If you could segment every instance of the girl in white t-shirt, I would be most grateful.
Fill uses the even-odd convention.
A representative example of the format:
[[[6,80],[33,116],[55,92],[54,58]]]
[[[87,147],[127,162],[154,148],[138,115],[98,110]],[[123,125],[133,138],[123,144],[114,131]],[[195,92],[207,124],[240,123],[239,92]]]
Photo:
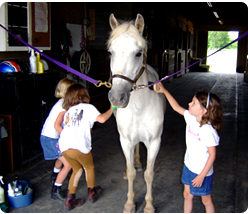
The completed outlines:
[[[67,78],[63,78],[65,79],[60,80],[56,87],[55,92],[55,97],[60,98],[52,108],[43,126],[40,137],[40,142],[43,149],[44,160],[56,160],[50,180],[51,184],[52,182],[51,198],[56,199],[63,201],[65,200],[65,196],[62,194],[61,189],[63,182],[67,176],[71,168],[59,150],[58,145],[59,134],[54,128],[54,123],[59,113],[64,110],[62,106],[64,100],[65,94],[68,88],[76,82]]]
[[[89,202],[94,203],[97,198],[101,195],[102,189],[100,186],[95,186],[95,175],[93,159],[91,151],[91,129],[96,121],[103,123],[109,119],[113,112],[113,107],[111,106],[109,110],[102,114],[96,109],[93,105],[89,104],[90,98],[86,88],[79,84],[75,84],[68,88],[64,100],[63,107],[66,111],[61,112],[56,119],[54,126],[56,130],[60,133],[59,146],[63,156],[71,166],[73,170],[69,183],[67,196],[64,207],[66,212],[72,209],[76,206],[80,206],[84,203],[84,199],[80,198],[76,199],[75,195],[78,183],[84,169],[85,171],[88,190],[88,198]],[[63,121],[64,127],[60,126]]]
[[[182,176],[182,182],[184,185],[184,212],[187,213],[192,212],[193,206],[193,196],[201,196],[206,212],[215,213],[215,208],[212,199],[211,192],[212,188],[213,166],[216,156],[216,148],[219,144],[219,137],[217,131],[221,130],[222,114],[221,102],[219,97],[213,93],[202,91],[197,92],[189,104],[188,110],[181,107],[168,91],[164,87],[162,83],[158,83],[159,89],[156,89],[155,92],[164,94],[173,109],[180,114],[184,116],[186,123],[186,151],[184,159],[184,166]]]

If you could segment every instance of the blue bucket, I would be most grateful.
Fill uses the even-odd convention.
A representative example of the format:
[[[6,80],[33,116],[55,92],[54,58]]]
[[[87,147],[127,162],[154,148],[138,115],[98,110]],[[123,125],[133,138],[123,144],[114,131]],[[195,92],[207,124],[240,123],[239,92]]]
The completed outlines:
[[[11,196],[8,195],[8,199],[11,206],[11,207],[16,208],[24,207],[29,205],[32,204],[33,200],[33,190],[32,192],[26,195],[19,196],[15,197]],[[20,180],[22,187],[23,190],[27,185],[32,189],[32,187],[30,183],[26,181],[22,180]]]

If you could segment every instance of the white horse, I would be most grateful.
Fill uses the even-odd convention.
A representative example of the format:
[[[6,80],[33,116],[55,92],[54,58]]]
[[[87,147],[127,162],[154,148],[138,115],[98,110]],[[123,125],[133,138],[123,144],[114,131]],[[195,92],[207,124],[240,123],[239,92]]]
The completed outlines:
[[[152,193],[152,184],[154,173],[154,163],[160,147],[161,137],[162,132],[165,106],[165,98],[162,94],[158,94],[146,87],[143,88],[142,85],[148,85],[148,82],[153,82],[158,80],[158,74],[152,67],[146,64],[146,54],[147,44],[142,35],[144,28],[144,20],[142,15],[138,14],[134,24],[131,22],[124,22],[121,24],[117,21],[113,14],[111,14],[109,20],[112,31],[107,44],[110,55],[110,66],[112,74],[112,87],[108,94],[108,98],[113,105],[117,107],[116,116],[117,126],[120,137],[121,144],[126,160],[128,183],[128,188],[127,201],[124,207],[124,212],[135,212],[133,182],[136,176],[136,171],[134,167],[134,148],[139,142],[143,142],[147,149],[147,168],[144,173],[144,177],[147,185],[147,192],[145,197],[146,203],[144,210],[146,212],[154,212]],[[142,89],[136,90],[141,87]]]

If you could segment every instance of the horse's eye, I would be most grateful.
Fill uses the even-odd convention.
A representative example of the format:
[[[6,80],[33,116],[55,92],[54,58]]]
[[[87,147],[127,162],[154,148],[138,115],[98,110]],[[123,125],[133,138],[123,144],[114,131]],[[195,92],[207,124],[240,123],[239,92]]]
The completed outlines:
[[[110,52],[108,52],[109,56],[111,56],[113,54]]]
[[[136,57],[139,57],[143,54],[140,52],[136,54]]]

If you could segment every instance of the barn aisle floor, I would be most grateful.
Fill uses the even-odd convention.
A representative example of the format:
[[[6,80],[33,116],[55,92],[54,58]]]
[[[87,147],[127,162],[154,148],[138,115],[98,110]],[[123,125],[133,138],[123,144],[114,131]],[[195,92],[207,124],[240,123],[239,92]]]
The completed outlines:
[[[247,210],[248,206],[248,146],[247,142],[248,136],[248,84],[243,81],[243,74],[198,73],[194,72],[185,74],[164,84],[165,86],[182,106],[186,108],[194,95],[201,87],[212,91],[219,95],[222,100],[224,119],[224,128],[219,134],[221,138],[220,144],[217,148],[217,157],[214,166],[215,171],[213,179],[213,189],[212,194],[216,212],[220,213],[243,212]],[[69,212],[76,213],[96,213],[100,212],[113,213],[121,213],[127,198],[127,180],[122,179],[125,166],[125,161],[119,141],[119,138],[114,117],[113,116],[104,124],[95,124],[94,130],[92,135],[93,141],[93,149],[92,151],[94,159],[96,176],[96,185],[101,185],[104,190],[103,194],[93,205],[87,202],[82,206],[76,208]],[[165,114],[164,129],[162,136],[161,148],[157,157],[155,164],[155,172],[153,184],[153,204],[157,213],[179,213],[183,212],[183,186],[180,180],[183,166],[183,161],[185,150],[185,143],[184,139],[185,129],[185,123],[183,117],[173,111],[167,102],[167,109]],[[30,206],[19,208],[10,208],[8,212],[15,213],[57,213],[64,212],[63,203],[59,201],[50,198],[50,192],[51,188],[49,181],[54,162],[52,161],[42,161],[35,166],[24,172],[17,175],[23,180],[27,180],[33,185],[34,191],[34,201]],[[136,212],[142,212],[145,205],[144,199],[146,191],[146,187],[143,175],[143,172],[138,172],[134,184],[135,194]],[[78,190],[76,196],[87,198],[87,189],[84,175],[80,180]],[[200,197],[195,197],[193,212],[199,213],[206,212],[201,202]],[[141,161],[145,170],[146,163],[146,150],[142,143],[141,150]],[[9,181],[14,178],[14,174],[10,174],[6,177]],[[64,183],[63,188],[66,190],[68,182],[68,178]]]

